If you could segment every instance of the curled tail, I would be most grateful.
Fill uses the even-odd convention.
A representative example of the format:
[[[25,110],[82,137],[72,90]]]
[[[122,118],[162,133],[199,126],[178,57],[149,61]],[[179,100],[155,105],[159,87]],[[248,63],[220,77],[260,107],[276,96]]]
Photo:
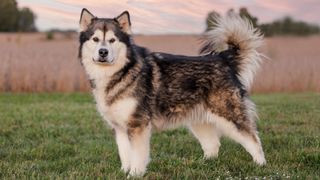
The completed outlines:
[[[221,52],[227,50],[233,50],[235,58],[231,60],[236,62],[231,63],[234,67],[242,84],[248,89],[249,89],[252,83],[254,75],[259,67],[261,60],[261,54],[257,52],[257,48],[262,45],[263,36],[258,29],[254,28],[252,24],[249,20],[241,18],[240,16],[234,13],[230,13],[223,17],[215,17],[214,27],[210,30],[204,33],[203,36],[204,43],[200,51],[201,54],[209,53],[214,52]]]

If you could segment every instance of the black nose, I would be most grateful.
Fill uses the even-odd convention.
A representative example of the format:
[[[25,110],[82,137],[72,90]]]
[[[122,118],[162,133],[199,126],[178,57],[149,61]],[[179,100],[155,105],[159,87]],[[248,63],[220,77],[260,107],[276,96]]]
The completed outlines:
[[[104,58],[105,57],[108,55],[108,50],[104,48],[100,48],[102,49],[99,49],[99,53],[100,57]]]

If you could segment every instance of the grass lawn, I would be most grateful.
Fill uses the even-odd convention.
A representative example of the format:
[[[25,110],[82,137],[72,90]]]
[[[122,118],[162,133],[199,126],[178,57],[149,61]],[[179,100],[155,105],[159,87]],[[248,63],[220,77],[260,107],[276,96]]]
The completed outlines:
[[[126,175],[120,171],[120,161],[117,154],[117,149],[112,132],[102,120],[96,111],[92,96],[87,94],[0,94],[0,179],[43,178],[73,178],[86,177],[90,179],[97,177],[101,177],[109,179],[124,179]],[[181,129],[153,135],[151,145],[151,156],[152,160],[148,167],[148,171],[144,178],[149,179],[202,179],[249,178],[286,179],[320,179],[320,94],[308,93],[304,94],[282,94],[254,95],[253,100],[257,103],[260,117],[258,125],[267,161],[267,166],[259,167],[254,164],[249,154],[239,145],[228,139],[222,139],[222,145],[217,159],[209,160],[203,160],[201,147],[187,130]]]

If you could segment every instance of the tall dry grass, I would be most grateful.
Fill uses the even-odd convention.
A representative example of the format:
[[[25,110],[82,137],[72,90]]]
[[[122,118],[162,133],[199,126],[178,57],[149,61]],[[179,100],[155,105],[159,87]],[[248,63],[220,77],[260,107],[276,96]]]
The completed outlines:
[[[309,37],[278,37],[267,39],[266,38],[265,45],[262,50],[270,59],[264,61],[261,71],[258,73],[253,87],[254,91],[261,92],[292,92],[313,91],[320,92],[320,36],[311,36]]]
[[[0,41],[1,43],[0,48],[1,60],[0,73],[0,91],[7,91],[22,92],[26,91],[30,92],[55,91],[67,92],[78,91],[85,91],[88,89],[85,75],[77,59],[77,53],[78,45],[75,38],[71,40],[67,38],[59,37],[52,41],[47,41],[44,34],[0,34]]]
[[[78,51],[78,42],[76,34],[67,37],[60,34],[54,35],[55,39],[50,41],[46,40],[45,34],[0,34],[0,91],[26,92],[47,92],[56,91],[60,92],[89,91],[88,83],[84,72],[77,57]],[[316,91],[320,91],[320,37],[318,36],[304,38],[298,37],[278,37],[267,39],[264,47],[260,49],[271,59],[265,61],[255,80],[253,88],[254,92],[279,92]],[[140,35],[135,37],[136,43],[149,48],[154,51],[160,51],[178,54],[193,55],[197,55],[200,44],[198,36],[192,35],[172,35],[146,36]]]

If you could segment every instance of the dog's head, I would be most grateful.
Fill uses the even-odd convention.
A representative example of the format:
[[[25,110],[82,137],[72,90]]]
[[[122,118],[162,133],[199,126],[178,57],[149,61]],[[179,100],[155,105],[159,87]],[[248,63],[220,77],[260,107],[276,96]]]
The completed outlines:
[[[81,13],[80,22],[80,41],[79,56],[84,64],[89,64],[99,66],[111,66],[117,64],[124,64],[125,62],[120,61],[125,61],[127,53],[127,48],[130,44],[130,40],[131,26],[129,13],[126,11],[122,13],[118,16],[114,18],[100,18],[96,17],[86,9],[83,9]]]

